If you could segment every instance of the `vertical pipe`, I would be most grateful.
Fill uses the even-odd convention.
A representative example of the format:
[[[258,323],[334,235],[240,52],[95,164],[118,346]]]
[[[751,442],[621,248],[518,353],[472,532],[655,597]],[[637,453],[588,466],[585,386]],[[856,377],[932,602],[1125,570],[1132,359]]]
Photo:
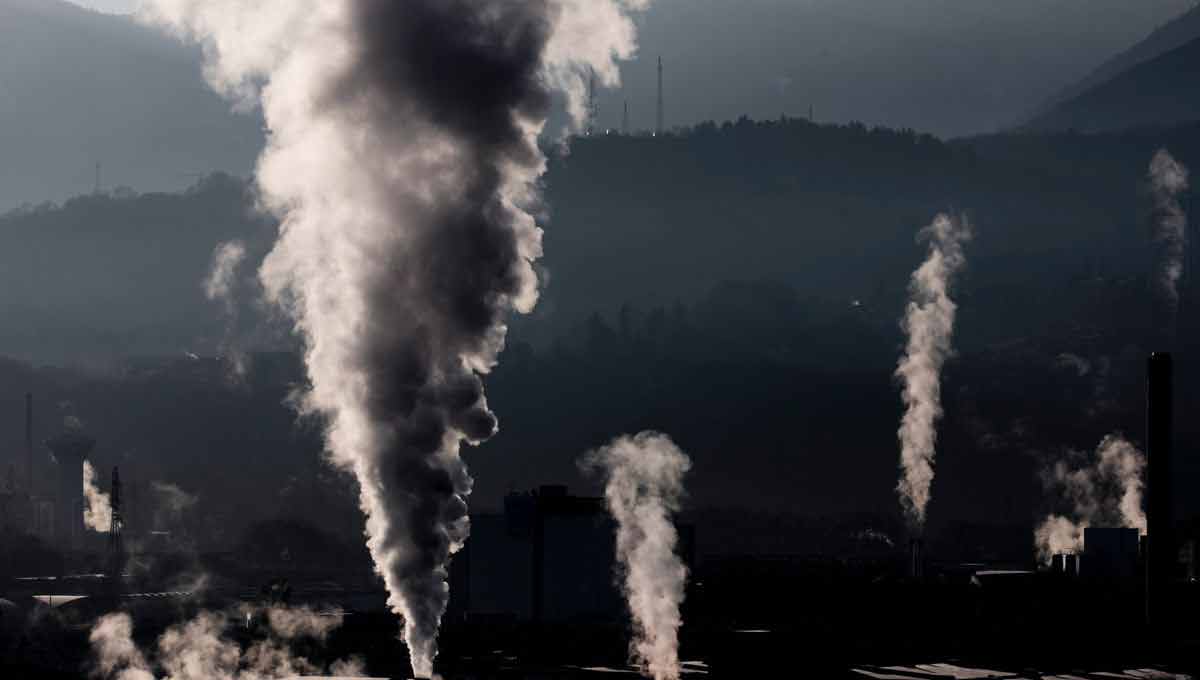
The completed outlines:
[[[662,135],[664,124],[663,97],[663,70],[662,57],[659,55],[658,62],[657,97],[656,130],[656,135]]]
[[[1156,352],[1149,357],[1147,372],[1147,425],[1148,469],[1147,476],[1148,498],[1145,611],[1147,624],[1160,625],[1164,623],[1166,607],[1170,597],[1168,592],[1175,561],[1173,534],[1173,510],[1171,488],[1173,417],[1172,359],[1169,353]]]
[[[27,459],[27,469],[26,494],[33,495],[33,443],[32,422],[33,416],[32,393],[26,393],[25,398],[25,444]]]

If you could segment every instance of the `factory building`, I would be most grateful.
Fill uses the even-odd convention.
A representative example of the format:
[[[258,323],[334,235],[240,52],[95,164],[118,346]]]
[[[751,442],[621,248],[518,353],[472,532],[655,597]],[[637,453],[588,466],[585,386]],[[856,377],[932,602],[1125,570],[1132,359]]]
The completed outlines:
[[[491,618],[527,622],[553,622],[611,620],[622,616],[623,602],[616,585],[615,527],[601,498],[571,496],[565,486],[544,486],[532,492],[511,494],[505,499],[503,513],[473,516],[471,537],[463,551],[456,556],[451,573],[452,615],[474,618]]]
[[[500,621],[546,623],[585,622],[612,622],[626,616],[619,586],[615,550],[615,527],[602,498],[571,496],[566,486],[543,486],[535,491],[511,494],[505,499],[503,513],[473,515],[470,540],[452,563],[450,617],[470,620],[493,619]],[[690,565],[693,541],[691,527],[680,527],[680,553]]]

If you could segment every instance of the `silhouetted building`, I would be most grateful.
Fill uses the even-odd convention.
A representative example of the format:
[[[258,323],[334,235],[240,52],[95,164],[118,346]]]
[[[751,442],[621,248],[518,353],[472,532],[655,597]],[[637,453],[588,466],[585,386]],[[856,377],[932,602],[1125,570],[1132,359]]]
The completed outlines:
[[[501,620],[547,622],[614,620],[623,615],[624,604],[616,584],[615,526],[601,498],[571,496],[565,486],[544,486],[533,492],[508,495],[503,514],[473,516],[471,536],[464,550],[454,560],[452,571],[452,614],[476,619],[493,617]]]
[[[1084,550],[1081,571],[1086,578],[1096,580],[1132,580],[1137,574],[1139,543],[1139,533],[1137,529],[1127,528],[1105,528],[1089,527],[1084,530]]]
[[[95,440],[77,428],[69,428],[48,441],[47,445],[53,454],[58,465],[58,486],[57,507],[55,512],[56,526],[56,539],[61,549],[74,549],[80,547],[84,535],[83,512],[84,508],[83,487],[83,462],[94,447]]]

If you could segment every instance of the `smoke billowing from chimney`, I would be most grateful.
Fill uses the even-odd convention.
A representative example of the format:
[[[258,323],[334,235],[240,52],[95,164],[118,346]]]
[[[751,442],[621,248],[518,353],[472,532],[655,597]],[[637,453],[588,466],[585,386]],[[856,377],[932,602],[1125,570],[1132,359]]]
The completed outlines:
[[[644,432],[632,437],[623,435],[604,447],[588,453],[583,462],[584,467],[602,471],[606,480],[605,494],[608,507],[617,524],[617,557],[623,573],[623,588],[635,628],[630,650],[634,662],[656,680],[678,680],[680,673],[678,649],[678,630],[682,623],[680,609],[685,593],[687,569],[677,553],[678,535],[671,516],[678,511],[683,493],[682,477],[691,467],[690,459],[664,434]]]
[[[473,483],[460,456],[461,443],[478,444],[496,432],[497,423],[485,400],[481,377],[494,366],[505,341],[509,313],[531,311],[539,294],[533,262],[541,256],[541,231],[534,219],[545,160],[537,144],[555,89],[563,90],[577,125],[586,114],[585,73],[610,86],[618,82],[617,62],[634,54],[635,29],[628,12],[646,7],[648,0],[172,0],[152,0],[144,16],[204,45],[208,82],[240,103],[260,102],[270,135],[256,175],[263,205],[281,219],[279,237],[259,272],[268,299],[288,312],[305,342],[310,389],[301,401],[305,410],[327,418],[327,447],[335,463],[355,472],[367,521],[368,547],[389,591],[389,606],[404,619],[404,634],[416,675],[431,676],[438,628],[448,600],[447,564],[469,532],[466,501]]]
[[[83,521],[86,527],[98,532],[106,533],[110,531],[112,520],[112,512],[110,495],[99,488],[96,482],[96,474],[91,462],[85,459],[83,463],[83,491],[85,503],[83,511]]]
[[[1084,454],[1074,453],[1076,461],[1060,460],[1042,472],[1044,490],[1069,504],[1071,510],[1066,514],[1051,514],[1035,529],[1035,541],[1040,559],[1048,563],[1054,554],[1082,552],[1084,530],[1091,526],[1137,528],[1142,535],[1146,533],[1147,521],[1143,506],[1144,476],[1146,457],[1136,446],[1118,434],[1105,436],[1097,448],[1093,459],[1079,465],[1077,461]]]
[[[929,242],[928,257],[912,275],[909,288],[910,298],[903,324],[907,337],[906,351],[894,373],[903,383],[902,398],[906,408],[898,433],[901,450],[902,477],[897,488],[903,506],[911,526],[918,531],[923,529],[933,476],[937,433],[936,422],[942,415],[940,396],[940,375],[944,362],[953,354],[952,342],[956,305],[948,294],[955,276],[966,264],[963,247],[973,236],[967,218],[939,214],[932,223],[921,230],[918,238]]]
[[[1183,273],[1185,252],[1187,245],[1187,217],[1178,197],[1189,188],[1189,173],[1187,168],[1172,157],[1165,147],[1157,152],[1150,163],[1148,176],[1150,181],[1154,199],[1153,238],[1162,247],[1157,274],[1162,293],[1169,306],[1173,324],[1179,301],[1178,285]]]

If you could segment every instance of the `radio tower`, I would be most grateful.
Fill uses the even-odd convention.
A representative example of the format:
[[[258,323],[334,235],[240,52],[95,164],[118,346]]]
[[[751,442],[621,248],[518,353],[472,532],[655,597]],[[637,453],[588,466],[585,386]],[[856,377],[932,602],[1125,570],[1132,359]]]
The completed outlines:
[[[629,120],[629,113],[628,100],[624,100],[624,106],[621,131],[623,135],[629,135],[630,131]]]
[[[655,136],[663,134],[664,122],[663,89],[663,69],[662,58],[660,55],[658,59],[657,84],[657,101],[656,124]]]
[[[118,468],[114,466],[112,476],[110,501],[111,513],[111,521],[109,531],[109,577],[114,580],[120,578],[124,564],[124,556],[122,532],[124,524],[121,509],[121,485]]]

